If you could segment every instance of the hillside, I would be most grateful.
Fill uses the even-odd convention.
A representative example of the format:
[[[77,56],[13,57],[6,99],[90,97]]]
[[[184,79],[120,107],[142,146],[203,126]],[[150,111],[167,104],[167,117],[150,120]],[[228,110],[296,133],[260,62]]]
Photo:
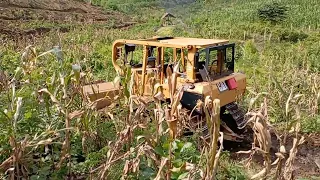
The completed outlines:
[[[267,171],[266,179],[271,179],[277,175],[286,179],[320,179],[320,2],[316,0],[303,1],[299,0],[264,1],[260,0],[162,0],[91,0],[89,4],[83,0],[2,0],[0,4],[0,112],[0,178],[59,179],[63,178],[86,179],[98,179],[102,177],[111,179],[199,179],[203,171],[207,170],[212,158],[198,143],[203,141],[197,135],[171,140],[169,134],[170,120],[165,114],[159,115],[169,109],[166,105],[160,106],[156,103],[146,104],[143,99],[130,95],[130,75],[118,78],[111,62],[113,42],[118,39],[141,39],[153,37],[154,35],[220,39],[228,39],[236,44],[235,59],[235,71],[246,73],[247,85],[246,95],[237,101],[249,114],[258,116],[263,125],[260,135],[266,133],[271,135],[269,144],[268,137],[261,138],[264,143],[251,148],[252,132],[248,130],[244,134],[250,142],[236,143],[226,142],[218,160],[216,179],[248,179],[263,170]],[[94,104],[88,103],[79,86],[95,81],[107,81],[120,82],[125,85],[124,93],[117,96],[116,102],[104,109],[96,110]],[[173,25],[168,27],[161,27],[161,16],[167,12],[174,14]],[[138,52],[132,57],[139,61],[144,55]],[[236,152],[249,150],[254,154],[240,154]],[[179,114],[181,119],[188,119],[189,116]],[[252,123],[251,128],[255,129],[257,124]]]
[[[123,28],[132,25],[128,16],[123,13],[111,10],[105,10],[100,7],[91,5],[77,1],[59,0],[9,0],[0,2],[0,25],[1,23],[0,33],[10,38],[14,38],[26,36],[30,37],[43,34],[53,30],[64,32],[68,31],[76,25],[93,24],[102,24],[111,28]]]

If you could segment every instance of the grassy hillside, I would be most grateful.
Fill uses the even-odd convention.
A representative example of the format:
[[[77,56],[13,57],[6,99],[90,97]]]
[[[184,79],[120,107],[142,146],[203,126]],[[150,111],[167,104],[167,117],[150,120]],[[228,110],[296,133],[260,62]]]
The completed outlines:
[[[23,164],[34,178],[58,178],[68,175],[86,176],[93,170],[109,160],[121,131],[126,127],[125,119],[128,113],[128,99],[124,102],[122,108],[107,109],[106,112],[115,116],[106,117],[101,113],[85,109],[86,115],[81,118],[74,118],[67,127],[67,115],[59,111],[60,106],[70,113],[85,107],[81,104],[81,97],[62,98],[66,95],[72,97],[77,88],[76,71],[71,68],[73,64],[79,64],[86,80],[103,80],[112,81],[116,75],[111,62],[111,45],[115,39],[131,39],[148,38],[160,33],[168,35],[208,38],[224,38],[236,43],[236,70],[246,73],[248,80],[248,91],[241,104],[250,110],[258,109],[266,96],[268,111],[268,119],[279,132],[288,132],[297,121],[301,119],[302,133],[319,133],[320,125],[319,105],[320,104],[320,3],[316,0],[282,0],[278,3],[287,7],[286,16],[279,22],[273,22],[259,18],[258,11],[273,1],[251,0],[180,1],[166,0],[162,1],[132,0],[119,1],[113,0],[92,0],[92,4],[106,10],[110,15],[109,19],[98,23],[78,22],[77,18],[69,22],[37,19],[32,21],[23,19],[20,24],[13,20],[2,20],[4,24],[24,30],[50,27],[51,31],[41,35],[16,37],[4,33],[0,34],[2,45],[0,49],[0,72],[5,72],[6,76],[0,75],[0,145],[0,163],[4,161],[14,154],[13,147],[23,149],[23,157],[13,165]],[[246,179],[258,170],[254,168],[244,168],[232,154],[225,152],[221,158],[218,179]],[[184,139],[176,150],[182,153],[175,153],[177,162],[200,163],[200,152],[196,149],[194,140]],[[156,32],[160,25],[160,17],[167,11],[173,13],[177,18],[175,27]],[[146,157],[140,164],[140,178],[156,177],[157,167],[149,168],[151,159]],[[112,165],[107,171],[109,179],[120,179],[125,162],[125,158]],[[299,169],[297,174],[303,177],[317,176],[319,169],[310,169],[309,165],[316,167],[314,162],[304,165],[297,159]],[[63,162],[56,172],[52,166],[56,166],[63,156],[63,142],[71,143],[69,163]],[[38,156],[42,149],[53,142],[51,156],[40,157],[36,162],[28,164],[28,159]],[[159,148],[165,154],[170,143],[164,137],[155,149],[157,158],[168,156],[158,152]],[[59,61],[59,49],[50,54],[35,58],[34,57],[51,49],[59,44],[63,52],[63,62]],[[133,131],[136,136],[156,133],[154,129],[141,130],[138,128]],[[18,97],[24,97],[20,113],[16,116],[16,109]],[[52,96],[38,92],[43,88],[47,88],[59,102],[52,101]],[[130,146],[120,143],[118,151],[123,152],[130,150]],[[178,179],[185,171],[173,173],[172,179]],[[130,160],[137,156],[136,151],[132,149],[134,153],[126,159]],[[133,172],[126,178],[137,179]],[[131,149],[138,144],[138,141],[131,144]],[[66,84],[59,82],[62,75]],[[313,158],[320,158],[318,153],[314,153]],[[67,27],[68,31],[61,31],[62,27]],[[70,134],[64,128],[72,128]],[[128,22],[130,26],[120,27]],[[22,148],[23,144],[24,140],[28,144]],[[178,148],[189,147],[184,151]],[[3,164],[0,169],[7,169]],[[28,45],[34,45],[26,50]],[[12,80],[9,86],[7,81]],[[151,153],[145,149],[145,153]]]

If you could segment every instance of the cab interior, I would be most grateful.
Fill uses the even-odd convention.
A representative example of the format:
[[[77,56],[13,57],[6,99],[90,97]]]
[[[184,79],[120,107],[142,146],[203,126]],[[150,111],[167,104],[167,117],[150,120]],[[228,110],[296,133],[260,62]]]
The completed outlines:
[[[234,72],[234,58],[235,54],[234,49],[234,44],[227,44],[225,45],[217,46],[199,49],[195,55],[194,62],[195,71],[194,71],[197,82],[210,81],[230,74]],[[187,59],[188,51],[184,49],[170,48],[167,47],[162,50],[158,47],[150,46],[149,45],[147,55],[148,53],[147,69],[157,69],[160,77],[162,72],[164,78],[167,78],[167,67],[169,67],[173,73],[173,68],[176,63],[180,60],[180,68],[179,70],[183,77],[186,77],[182,75],[186,73],[186,64]],[[124,51],[125,51],[123,55],[124,63],[130,65],[132,69],[138,71],[142,69],[143,63],[143,45],[128,44],[124,44]],[[162,67],[161,57],[162,58],[164,59]],[[161,53],[164,53],[163,57],[162,57]],[[181,60],[184,60],[183,64]]]

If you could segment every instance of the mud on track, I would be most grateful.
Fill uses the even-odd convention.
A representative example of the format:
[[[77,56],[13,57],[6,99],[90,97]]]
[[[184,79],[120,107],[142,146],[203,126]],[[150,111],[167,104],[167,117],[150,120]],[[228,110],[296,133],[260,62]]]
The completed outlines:
[[[83,2],[72,0],[2,0],[0,3],[0,36],[3,36],[7,38],[15,38],[23,36],[33,36],[42,35],[53,30],[58,30],[62,32],[66,32],[74,26],[88,24],[100,24],[105,26],[103,27],[114,28],[124,28],[132,25],[134,23],[128,23],[130,18],[119,12],[108,10],[104,10],[101,8]]]

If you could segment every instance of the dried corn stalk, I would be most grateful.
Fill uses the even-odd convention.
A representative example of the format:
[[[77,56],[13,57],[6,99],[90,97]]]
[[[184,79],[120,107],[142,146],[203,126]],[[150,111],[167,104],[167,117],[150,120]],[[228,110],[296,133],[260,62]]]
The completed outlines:
[[[179,68],[179,61],[178,64],[174,66],[173,73],[172,73],[170,68],[169,67],[167,68],[168,78],[168,84],[171,103],[170,104],[165,110],[165,118],[169,127],[170,135],[172,139],[176,138],[176,137],[178,130],[177,128],[180,117],[179,113],[181,108],[181,106],[179,106],[183,93],[183,87],[181,87],[177,88],[177,78],[179,74],[178,72]]]
[[[8,82],[9,84],[7,76],[4,71],[0,70],[0,92],[7,89],[8,87]]]
[[[204,147],[205,154],[207,162],[206,170],[204,179],[209,180],[214,179],[217,171],[218,163],[221,151],[222,151],[223,147],[223,134],[220,130],[220,100],[216,98],[213,102],[210,96],[207,96],[205,100],[204,107],[205,116],[209,132],[210,137],[210,141],[207,146]],[[218,144],[218,139],[220,142],[220,147],[218,151],[217,152]]]
[[[161,101],[164,101],[164,96],[162,92],[162,88],[160,84],[161,83],[158,83],[154,85],[154,97],[156,108],[154,110],[155,121],[157,125],[156,138],[156,142],[159,142],[159,139],[162,134],[163,136],[163,128],[162,123],[164,120],[164,111],[161,106]]]
[[[256,112],[250,112],[246,114],[251,118],[247,121],[247,124],[250,124],[254,132],[254,141],[252,145],[252,149],[249,151],[241,151],[237,153],[246,153],[250,154],[247,165],[249,165],[251,161],[253,156],[256,153],[261,153],[264,159],[264,165],[265,167],[258,173],[252,176],[251,179],[266,179],[266,175],[270,173],[271,165],[270,151],[271,147],[271,140],[270,127],[267,118],[268,117],[267,112],[267,108],[266,99],[261,105],[260,109]]]
[[[118,137],[117,141],[113,142],[109,142],[109,145],[110,149],[107,154],[107,158],[104,163],[95,169],[91,170],[90,173],[91,175],[96,173],[97,171],[99,179],[104,179],[107,177],[109,168],[114,164],[117,162],[122,160],[128,157],[134,152],[144,145],[144,143],[141,143],[136,146],[128,151],[124,153],[121,153],[121,151],[125,145],[129,144],[132,141],[133,137],[133,131],[137,128],[141,128],[143,129],[147,127],[143,124],[138,124],[131,126],[127,126],[124,130],[118,133]],[[126,170],[124,169],[124,171],[128,171]]]
[[[301,118],[300,113],[300,109],[298,105],[295,106],[296,117],[297,121],[293,130],[295,133],[295,137],[293,140],[293,145],[290,151],[288,159],[287,159],[285,164],[283,176],[285,180],[292,180],[294,179],[293,174],[294,170],[293,165],[298,151],[298,147],[305,142],[305,138],[303,136],[300,138],[299,139],[298,133],[300,132],[301,124],[300,125]],[[297,97],[296,95],[295,97]]]

